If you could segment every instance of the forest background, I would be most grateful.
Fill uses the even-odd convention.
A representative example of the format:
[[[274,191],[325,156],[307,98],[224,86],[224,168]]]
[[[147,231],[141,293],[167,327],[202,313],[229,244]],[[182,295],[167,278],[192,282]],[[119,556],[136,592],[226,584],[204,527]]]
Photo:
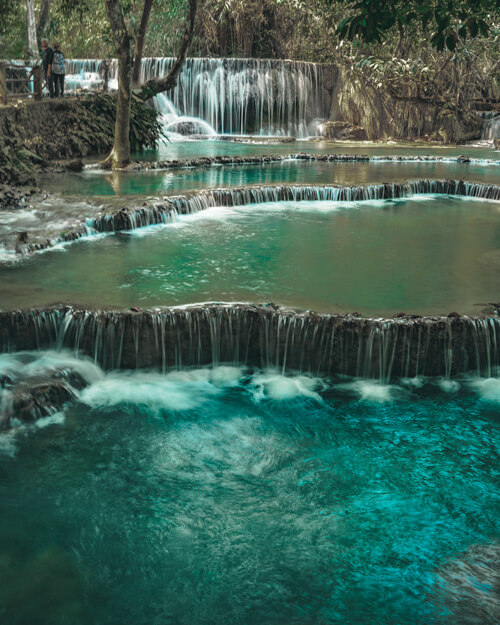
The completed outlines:
[[[455,100],[458,92],[464,100],[469,96],[497,99],[500,91],[500,0],[494,0],[309,0],[203,0],[199,5],[195,31],[188,55],[194,56],[274,58],[332,63],[349,71],[353,77],[360,76],[374,85],[381,85],[395,96]],[[103,0],[27,0],[34,4],[39,36],[59,40],[67,58],[107,58],[115,55],[110,27]],[[185,25],[187,0],[154,0],[144,47],[144,56],[176,56]],[[0,58],[26,58],[27,27],[26,22],[26,3],[18,0],[0,0]],[[122,0],[123,11],[132,13],[140,2],[132,0]]]

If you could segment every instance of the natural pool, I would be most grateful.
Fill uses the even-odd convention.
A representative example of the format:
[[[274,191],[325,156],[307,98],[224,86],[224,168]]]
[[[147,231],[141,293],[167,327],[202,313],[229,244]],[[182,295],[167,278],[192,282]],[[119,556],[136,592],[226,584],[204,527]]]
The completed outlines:
[[[137,158],[154,160],[163,159],[194,158],[202,156],[262,154],[285,154],[291,152],[316,152],[320,153],[333,152],[348,154],[366,154],[370,156],[397,155],[395,156],[416,155],[424,156],[429,154],[446,157],[464,155],[474,158],[499,158],[499,151],[493,149],[491,145],[477,146],[470,145],[446,146],[418,143],[373,142],[321,141],[298,140],[290,142],[270,142],[264,138],[249,137],[247,142],[215,141],[194,141],[160,142],[157,150],[153,150],[137,154]]]
[[[495,623],[495,567],[498,561],[498,424],[500,393],[499,380],[471,378],[442,382],[422,379],[404,380],[390,387],[372,381],[318,379],[303,375],[284,377],[275,372],[224,367],[160,374],[151,372],[105,373],[91,363],[81,360],[74,363],[90,384],[72,407],[16,434],[1,435],[0,596],[3,623],[24,624],[198,623],[292,623],[401,624]],[[71,355],[45,354],[1,356],[2,371],[24,367],[32,372],[71,362]]]
[[[216,166],[205,168],[169,170],[165,171],[112,172],[88,170],[78,174],[68,173],[52,176],[50,186],[51,190],[71,195],[84,196],[119,196],[158,195],[166,193],[180,193],[191,189],[262,184],[330,184],[353,185],[435,178],[440,179],[463,179],[488,184],[497,184],[500,177],[500,168],[498,164],[443,162],[408,162],[400,161],[336,162],[332,163],[299,161],[292,160],[261,165],[231,166]]]
[[[10,374],[29,375],[43,386],[48,368],[55,375],[74,367],[89,385],[58,413],[0,436],[0,621],[14,625],[259,624],[497,624],[498,482],[500,392],[498,372],[486,367],[488,377],[398,379],[390,386],[371,379],[313,378],[310,374],[223,366],[175,371],[104,371],[75,353],[0,354],[0,414],[9,408]],[[487,302],[499,302],[500,203],[447,196],[419,196],[396,200],[357,202],[293,202],[210,209],[165,225],[84,240],[0,266],[0,309],[64,302],[92,307],[145,307],[208,300],[271,301],[321,311],[346,310],[369,314],[479,312]],[[217,186],[280,183],[356,184],[424,178],[459,178],[498,185],[497,166],[472,163],[283,163],[273,165],[115,174],[92,172],[49,177],[46,187],[64,193],[57,206],[63,230],[71,213],[63,203],[114,194],[116,202],[142,202],[144,196]],[[169,144],[146,156],[150,159],[315,151],[348,153],[496,157],[491,149],[339,144],[246,145],[219,141]],[[482,319],[476,325],[475,347],[496,345],[497,326]],[[374,342],[389,364],[392,349],[384,337],[398,337],[398,328]],[[282,327],[291,353],[296,335]],[[41,211],[27,211],[26,220],[44,219]],[[442,353],[452,344],[451,318]],[[375,328],[357,357],[368,354]],[[48,324],[42,312],[33,320],[37,328]]]
[[[435,195],[417,196],[412,198],[355,202],[284,202],[257,204],[232,208],[213,208],[193,215],[181,216],[174,223],[81,241],[0,268],[0,307],[6,309],[63,302],[93,307],[174,305],[205,301],[267,301],[320,311],[355,311],[367,314],[391,315],[402,311],[425,314],[445,314],[452,311],[478,312],[489,302],[498,302],[500,259],[500,203],[491,201]]]

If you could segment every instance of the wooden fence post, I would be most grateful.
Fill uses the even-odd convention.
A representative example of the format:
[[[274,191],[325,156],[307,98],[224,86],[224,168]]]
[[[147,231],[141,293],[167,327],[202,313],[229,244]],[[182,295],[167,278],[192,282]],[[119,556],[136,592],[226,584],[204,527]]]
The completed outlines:
[[[7,104],[7,99],[8,95],[7,93],[6,70],[6,64],[0,62],[0,104]]]
[[[41,65],[33,66],[33,91],[35,100],[42,100],[42,69]]]
[[[103,92],[107,93],[109,89],[108,82],[109,84],[109,63],[107,59],[105,59],[102,64],[103,70]]]

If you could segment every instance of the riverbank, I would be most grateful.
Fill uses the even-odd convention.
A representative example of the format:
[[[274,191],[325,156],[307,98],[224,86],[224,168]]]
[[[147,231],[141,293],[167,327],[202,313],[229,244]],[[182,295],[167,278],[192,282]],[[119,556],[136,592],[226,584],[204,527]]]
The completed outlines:
[[[115,113],[115,96],[105,94],[97,94],[77,98],[47,99],[40,102],[31,101],[0,107],[0,179],[4,187],[0,193],[0,208],[13,201],[17,194],[11,189],[17,186],[20,201],[26,196],[30,187],[38,186],[45,174],[50,176],[50,167],[55,163],[64,163],[93,155],[100,155],[110,150],[113,144]],[[130,135],[132,150],[137,151],[155,147],[161,134],[157,111],[133,98]],[[77,166],[74,162],[70,167]]]

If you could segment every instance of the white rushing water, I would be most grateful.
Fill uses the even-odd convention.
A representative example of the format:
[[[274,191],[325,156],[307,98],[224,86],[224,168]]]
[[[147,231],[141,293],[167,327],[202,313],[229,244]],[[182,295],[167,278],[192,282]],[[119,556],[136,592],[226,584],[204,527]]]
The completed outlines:
[[[316,120],[326,115],[322,98],[322,67],[318,64],[294,61],[281,61],[265,59],[232,59],[188,58],[178,79],[177,87],[171,92],[171,102],[164,97],[156,103],[164,115],[176,115],[189,118],[176,121],[193,122],[192,118],[206,122],[209,127],[198,126],[198,130],[214,130],[221,134],[286,135],[304,137],[315,133]],[[67,75],[68,89],[101,87],[104,72],[103,61],[92,59],[76,59],[67,61]],[[167,58],[146,58],[142,60],[141,77],[142,81],[166,76],[175,59]],[[116,86],[117,70],[117,61],[112,59],[109,63],[110,88]],[[203,134],[195,130],[194,134]]]
[[[482,140],[493,141],[500,138],[500,113],[495,116],[485,118],[485,122],[483,126],[482,135]]]

